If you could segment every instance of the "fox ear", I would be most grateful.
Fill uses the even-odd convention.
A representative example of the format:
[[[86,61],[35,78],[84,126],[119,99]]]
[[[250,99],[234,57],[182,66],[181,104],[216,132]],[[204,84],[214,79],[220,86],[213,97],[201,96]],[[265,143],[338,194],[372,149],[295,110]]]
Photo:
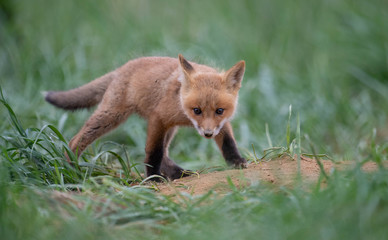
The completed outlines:
[[[191,80],[191,75],[194,71],[194,69],[192,65],[180,54],[179,53],[179,57],[178,55],[180,65],[182,72],[181,76],[179,77],[179,81],[186,85],[186,86],[190,86]]]
[[[192,65],[181,55],[183,54],[179,54],[178,59],[179,57],[179,62],[182,72],[178,79],[182,84],[184,87],[185,88],[189,87],[191,86],[193,82],[191,76],[192,73],[194,73],[194,69]]]
[[[225,79],[227,83],[229,89],[235,90],[239,90],[240,89],[242,80],[244,75],[245,69],[245,61],[242,60],[229,69],[225,74]]]
[[[178,58],[179,58],[180,65],[184,71],[188,74],[191,74],[194,70],[193,66],[182,56],[184,55],[179,54]]]

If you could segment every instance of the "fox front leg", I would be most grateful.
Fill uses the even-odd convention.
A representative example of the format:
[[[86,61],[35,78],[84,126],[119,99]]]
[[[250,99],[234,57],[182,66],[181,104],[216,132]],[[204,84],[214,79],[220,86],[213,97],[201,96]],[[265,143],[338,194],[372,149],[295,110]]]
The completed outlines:
[[[145,151],[146,153],[145,163],[146,177],[149,177],[153,175],[157,175],[161,176],[161,166],[163,158],[165,155],[165,136],[167,132],[162,123],[155,117],[149,119],[148,123],[147,138]],[[160,181],[161,180],[156,178],[152,180]]]
[[[169,129],[165,135],[164,144],[164,156],[161,165],[160,170],[163,176],[167,177],[170,180],[178,179],[183,177],[190,176],[193,172],[189,170],[186,170],[182,168],[178,165],[171,159],[169,157],[168,151],[170,144],[176,133],[178,127],[173,127]]]
[[[230,123],[228,121],[223,127],[220,132],[216,137],[215,135],[215,140],[220,150],[228,165],[230,165],[236,168],[246,168],[247,166],[247,161],[240,154],[237,148],[236,142],[233,135],[233,131]]]

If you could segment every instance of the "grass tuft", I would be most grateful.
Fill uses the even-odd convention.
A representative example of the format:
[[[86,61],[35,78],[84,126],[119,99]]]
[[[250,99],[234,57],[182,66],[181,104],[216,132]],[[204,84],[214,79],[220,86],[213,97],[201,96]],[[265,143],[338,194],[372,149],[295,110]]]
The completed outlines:
[[[126,161],[118,154],[113,151],[102,151],[90,160],[83,158],[85,161],[79,162],[68,146],[68,144],[64,137],[57,128],[49,124],[45,125],[41,128],[24,128],[12,108],[8,103],[0,88],[0,101],[7,110],[9,115],[9,123],[12,127],[13,131],[0,136],[4,144],[0,145],[1,150],[1,154],[10,170],[10,175],[14,181],[20,181],[26,184],[31,183],[47,185],[60,186],[67,189],[71,185],[84,183],[92,177],[103,175],[113,176],[119,181],[123,183],[128,184],[142,177],[136,168],[136,164],[129,164],[128,154]],[[116,158],[120,164],[120,168],[125,175],[117,175],[115,170],[111,171],[99,160],[101,156],[109,154]],[[70,164],[66,161],[65,152],[71,160],[72,164]],[[133,170],[138,176],[132,175]]]

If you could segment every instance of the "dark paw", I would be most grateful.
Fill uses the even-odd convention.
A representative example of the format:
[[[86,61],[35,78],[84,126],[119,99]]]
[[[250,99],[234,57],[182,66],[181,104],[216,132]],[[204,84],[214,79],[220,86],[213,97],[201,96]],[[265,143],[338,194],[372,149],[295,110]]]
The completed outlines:
[[[165,174],[169,180],[179,179],[185,177],[195,174],[196,173],[190,170],[185,170],[179,167],[175,167],[170,169],[169,169],[165,172],[162,173]]]
[[[241,168],[247,168],[248,164],[246,160],[247,159],[241,158],[237,158],[239,159],[234,159],[232,165],[233,167],[238,169]]]
[[[190,175],[194,174],[194,172],[189,170],[185,170],[176,164],[174,161],[167,157],[166,156],[163,160],[161,167],[161,173],[165,176],[170,180],[178,179],[184,177],[190,176]]]

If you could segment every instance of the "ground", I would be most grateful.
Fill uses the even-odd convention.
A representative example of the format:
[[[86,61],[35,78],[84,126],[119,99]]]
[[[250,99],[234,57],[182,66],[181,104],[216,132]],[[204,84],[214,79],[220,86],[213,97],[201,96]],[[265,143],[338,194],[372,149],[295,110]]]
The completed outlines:
[[[256,184],[262,181],[279,185],[292,185],[298,174],[298,166],[297,161],[288,157],[277,158],[269,161],[261,161],[256,163],[252,163],[248,165],[247,169],[234,169],[195,175],[170,182],[158,185],[159,193],[166,195],[172,195],[178,192],[185,192],[194,195],[206,194],[210,189],[220,193],[224,193],[230,190],[230,179],[236,187],[242,187],[247,185]],[[300,162],[300,169],[302,180],[307,183],[311,183],[318,180],[321,172],[319,165],[315,159],[306,158],[302,158]],[[335,169],[345,169],[354,166],[355,162],[349,161],[334,162],[329,160],[320,160],[326,173],[329,174]],[[374,162],[368,162],[361,167],[366,171],[372,171],[378,168]]]

